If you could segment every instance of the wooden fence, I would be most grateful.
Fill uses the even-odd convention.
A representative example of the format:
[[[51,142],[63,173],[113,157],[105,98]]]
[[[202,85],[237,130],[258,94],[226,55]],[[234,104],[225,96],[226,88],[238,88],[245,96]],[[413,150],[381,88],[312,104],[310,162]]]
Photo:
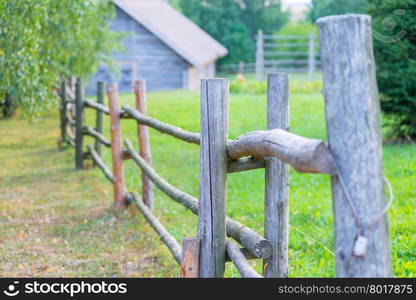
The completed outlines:
[[[136,107],[127,106],[119,107],[117,85],[112,83],[107,85],[108,108],[104,104],[104,84],[99,83],[96,102],[83,99],[81,79],[77,81],[74,99],[67,99],[65,83],[62,87],[61,124],[63,141],[75,148],[76,168],[82,169],[84,159],[92,159],[113,185],[115,206],[121,210],[132,204],[138,208],[166,245],[181,268],[184,277],[223,277],[226,261],[233,262],[243,277],[288,277],[288,233],[289,229],[288,164],[299,172],[331,175],[334,209],[335,253],[337,277],[391,277],[391,266],[384,190],[379,122],[379,102],[375,77],[375,65],[372,50],[370,17],[363,15],[349,15],[323,18],[318,23],[321,40],[326,103],[326,115],[329,145],[320,140],[305,138],[289,132],[289,108],[288,75],[283,73],[268,74],[267,115],[268,130],[248,133],[234,140],[228,140],[228,81],[224,79],[204,79],[201,83],[201,133],[193,133],[146,116],[145,83],[138,80],[134,87]],[[185,193],[170,184],[153,169],[151,161],[148,127],[182,141],[200,146],[200,166],[199,199]],[[225,216],[227,174],[260,168],[265,168],[264,237],[242,224]],[[152,213],[151,208],[153,201],[152,184],[172,199],[198,216],[198,237],[184,240],[181,246]],[[124,159],[132,159],[142,171],[142,195],[125,191],[123,165]],[[120,123],[128,120],[137,122],[140,151],[136,151],[129,140],[122,141]],[[97,111],[96,128],[84,126],[84,111],[88,108]],[[101,145],[112,149],[112,171],[101,158]],[[103,134],[103,115],[110,115],[111,139],[107,139]],[[249,259],[263,259],[263,274],[259,274],[248,264]],[[95,144],[83,148],[85,135],[95,138]],[[71,107],[72,117],[66,112]]]

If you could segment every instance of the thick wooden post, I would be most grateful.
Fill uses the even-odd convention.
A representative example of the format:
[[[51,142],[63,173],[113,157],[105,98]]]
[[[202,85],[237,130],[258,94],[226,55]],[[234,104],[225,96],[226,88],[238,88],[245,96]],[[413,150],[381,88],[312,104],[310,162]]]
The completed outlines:
[[[264,72],[264,38],[263,31],[259,30],[257,35],[256,52],[256,77],[257,81],[259,81],[263,80]]]
[[[264,277],[288,277],[288,234],[289,216],[288,185],[289,177],[287,164],[284,163],[276,158],[267,158],[265,161],[265,219],[264,223],[265,229],[265,238],[270,241],[273,247],[273,257],[269,260],[265,260]],[[289,110],[289,79],[288,74],[282,73],[275,73],[268,76],[268,87],[267,122],[268,129],[280,129],[289,130],[290,123]]]
[[[315,37],[313,32],[310,32],[309,38],[309,42],[308,61],[308,73],[309,81],[311,81],[315,78],[314,77],[316,70],[315,48]]]
[[[76,169],[83,169],[83,133],[84,113],[83,96],[84,98],[82,79],[78,77],[76,82],[75,101],[75,122],[76,120],[75,129],[75,155]]]
[[[330,148],[343,180],[338,176],[332,176],[332,186],[334,213],[336,268],[338,277],[391,277],[391,261],[388,232],[387,216],[383,215],[373,228],[367,228],[383,210],[386,205],[384,191],[382,157],[382,144],[379,121],[380,115],[380,106],[376,79],[370,16],[364,15],[351,14],[321,18],[317,22],[320,36],[325,92],[327,128]],[[362,257],[353,256],[353,248],[358,235],[364,235],[368,240],[366,255]],[[349,193],[349,198],[341,183],[344,182]],[[361,228],[356,223],[362,223]]]
[[[148,130],[147,126],[138,123],[137,126],[138,136],[140,151],[140,156],[145,160],[147,164],[151,165],[151,155],[150,142]],[[134,90],[136,101],[136,109],[144,115],[147,115],[146,98],[146,87],[144,81],[136,81],[134,84]],[[151,182],[147,176],[142,172],[141,179],[142,177],[142,190],[143,202],[150,208],[152,208],[154,199],[153,192],[153,186]]]
[[[111,83],[107,85],[107,89],[109,104],[111,127],[111,143],[113,171],[113,175],[114,179],[113,184],[115,205],[117,209],[123,209],[127,207],[127,203],[125,200],[124,176],[123,167],[122,150],[121,141],[120,118],[119,104],[118,97],[118,88],[117,83]]]
[[[105,90],[105,86],[103,82],[98,82],[97,85],[97,102],[100,104],[104,104]],[[96,131],[100,133],[101,135],[103,132],[103,113],[101,110],[97,110],[96,115]],[[96,138],[94,148],[98,155],[101,156],[101,145],[100,141]]]
[[[66,114],[67,103],[66,102],[66,82],[64,79],[61,84],[60,93],[60,132],[61,130],[60,145],[61,145],[67,142],[67,124],[68,122]]]
[[[227,152],[228,130],[228,80],[224,79],[210,79],[201,81],[201,136],[200,159],[199,203],[198,236],[200,243],[200,258],[199,262],[200,273],[200,277],[223,277],[225,265],[225,240],[226,236],[225,215],[226,182],[227,172]]]
[[[181,272],[183,278],[198,278],[199,274],[199,266],[198,268],[199,260],[199,240],[196,238],[184,238],[182,244],[182,255]]]

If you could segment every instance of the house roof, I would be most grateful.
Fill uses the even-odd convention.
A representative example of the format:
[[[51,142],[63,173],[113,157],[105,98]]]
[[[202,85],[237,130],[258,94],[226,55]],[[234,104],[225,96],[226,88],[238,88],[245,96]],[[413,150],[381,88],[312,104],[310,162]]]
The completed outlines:
[[[202,67],[207,65],[224,56],[228,53],[227,49],[219,43],[199,27],[164,1],[160,0],[112,0],[116,5],[125,12],[159,38],[188,62],[197,67]]]

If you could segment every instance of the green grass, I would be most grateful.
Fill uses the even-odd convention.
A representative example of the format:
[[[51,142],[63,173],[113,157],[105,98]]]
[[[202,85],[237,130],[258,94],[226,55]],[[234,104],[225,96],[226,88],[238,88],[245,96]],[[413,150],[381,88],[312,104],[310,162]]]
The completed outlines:
[[[56,237],[68,242],[63,252],[66,257],[81,257],[85,263],[71,268],[70,276],[117,276],[123,268],[122,257],[128,251],[136,271],[127,274],[138,276],[178,276],[180,271],[166,249],[140,215],[133,217],[126,216],[114,220],[112,212],[106,209],[112,202],[111,187],[98,169],[72,173],[73,151],[57,152],[54,148],[52,136],[58,137],[58,123],[55,115],[47,115],[32,127],[49,132],[49,136],[29,143],[39,157],[23,162],[20,170],[11,162],[0,173],[5,180],[0,185],[8,194],[10,184],[20,189],[30,189],[33,183],[20,174],[30,172],[41,175],[43,160],[53,160],[47,163],[54,172],[55,181],[68,180],[75,186],[53,185],[49,188],[65,196],[42,199],[28,206],[25,215],[41,209],[43,214],[52,215],[58,212],[49,210],[53,206],[61,207],[58,213],[70,221],[50,225],[48,238]],[[289,271],[291,277],[335,277],[335,265],[333,253],[332,207],[329,176],[300,174],[290,170],[290,218]],[[394,187],[395,201],[389,212],[390,232],[395,277],[416,277],[416,230],[414,224],[414,217],[416,210],[416,144],[389,144],[384,147],[384,159],[385,173]],[[179,141],[150,129],[153,165],[157,172],[178,188],[194,196],[198,196],[199,147]],[[264,193],[264,174],[261,170],[228,175],[227,215],[262,233]],[[175,91],[169,92],[148,93],[148,115],[194,132],[199,132],[199,96],[198,92]],[[307,137],[326,139],[323,97],[318,91],[310,94],[292,93],[291,98],[291,131]],[[266,128],[266,95],[244,94],[230,95],[230,106],[229,137],[233,138],[250,131]],[[196,236],[197,218],[155,189],[155,213],[167,228],[179,241],[184,237]],[[9,155],[27,151],[21,137],[18,143],[9,140],[14,136],[24,135],[23,125],[2,139],[0,145],[7,145],[0,155],[2,162]],[[125,161],[126,186],[131,191],[140,190],[140,171],[132,161]],[[137,147],[136,122],[126,119],[122,124],[123,137],[133,141]],[[15,199],[11,196],[0,203],[2,211],[18,214],[13,207]],[[22,119],[0,122],[6,131],[19,124],[26,124]],[[132,94],[121,95],[121,102],[133,106],[134,101]],[[94,112],[88,110],[86,121],[93,126],[95,120]],[[238,277],[236,270],[228,263],[227,276]],[[92,214],[91,209],[98,204],[101,209],[101,215]],[[109,150],[104,150],[104,158],[110,166],[111,158]],[[21,229],[23,225],[16,221],[11,227]],[[260,262],[252,262],[257,270],[261,270]],[[45,180],[39,177],[38,184],[45,184]],[[108,122],[104,132],[109,133]],[[8,219],[0,215],[0,221]],[[12,255],[4,251],[1,255]],[[86,143],[93,143],[88,137]],[[114,221],[117,227],[111,226]]]

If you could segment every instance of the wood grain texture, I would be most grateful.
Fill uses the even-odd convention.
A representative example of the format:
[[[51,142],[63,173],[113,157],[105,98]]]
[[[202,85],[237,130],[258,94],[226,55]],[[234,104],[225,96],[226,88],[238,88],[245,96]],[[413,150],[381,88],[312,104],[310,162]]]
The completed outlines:
[[[368,224],[383,210],[386,205],[384,193],[382,155],[382,145],[379,120],[380,116],[380,106],[376,79],[370,16],[349,14],[322,18],[318,20],[324,78],[327,128],[330,149],[342,175],[349,191],[353,202],[364,224]],[[367,254],[362,259],[352,256],[353,247],[358,231],[353,213],[337,176],[332,176],[332,185],[334,216],[336,268],[338,277],[391,277],[391,259],[389,243],[387,217],[383,217],[375,227],[367,232],[368,243]]]
[[[137,126],[139,146],[140,148],[140,156],[145,160],[147,164],[151,165],[152,164],[150,144],[149,134],[147,126],[142,125],[138,122]],[[146,86],[144,81],[136,81],[134,84],[134,89],[136,105],[136,109],[143,115],[147,115],[146,98]],[[142,185],[142,191],[143,201],[150,209],[153,207],[154,199],[153,190],[153,186],[151,182],[142,171],[141,177]]]
[[[199,278],[199,246],[200,244],[198,238],[185,238],[182,242],[182,256],[181,273],[183,278]]]
[[[243,158],[244,159],[233,160],[229,160],[227,163],[227,172],[230,173],[235,173],[240,172],[257,169],[264,168],[265,166],[265,160],[263,159]]]
[[[314,173],[335,174],[336,172],[333,165],[329,149],[323,141],[315,139],[306,138],[293,134],[282,129],[274,129],[267,131],[256,131],[244,135],[231,142],[228,147],[228,151],[230,159],[236,159],[247,156],[252,156],[256,158],[275,157],[290,165],[299,172],[308,173]]]
[[[207,80],[201,80],[201,130],[200,163],[198,237],[200,241],[200,277],[223,277],[225,266],[225,241],[226,237],[225,214],[227,166],[228,119],[228,80],[224,79],[209,79]]]
[[[83,84],[81,78],[77,78],[76,84],[75,107],[75,147],[76,145],[75,154],[75,165],[76,169],[84,169],[83,162],[83,130],[84,116],[84,112],[83,97],[84,99],[83,90]]]
[[[237,245],[231,241],[227,241],[226,248],[228,256],[229,256],[236,267],[240,274],[243,278],[262,278],[262,276],[255,271],[248,262],[246,258]]]
[[[105,90],[105,86],[103,82],[98,82],[97,85],[97,103],[103,105],[104,105]],[[98,110],[96,112],[96,124],[95,128],[96,132],[102,135],[103,131],[103,112]],[[96,153],[101,156],[101,142],[97,139],[94,146]]]
[[[134,149],[130,141],[126,140],[125,143],[126,149],[130,154],[133,160],[152,181],[155,186],[157,187],[170,198],[174,201],[190,210],[194,214],[198,215],[198,200],[190,195],[183,192],[170,184],[155,172],[152,167],[146,164],[146,163]],[[232,238],[248,250],[255,257],[268,259],[272,254],[272,247],[269,241],[251,229],[236,221],[227,217],[226,220],[226,227],[227,235]]]
[[[270,241],[273,247],[273,257],[269,260],[264,260],[264,277],[282,277],[284,278],[288,276],[288,255],[289,199],[288,188],[289,180],[288,165],[274,157],[266,158],[265,175],[265,190],[264,227],[266,239]],[[278,129],[289,130],[290,125],[289,116],[289,78],[288,74],[282,73],[273,73],[268,75],[267,126],[269,130]]]
[[[167,246],[169,250],[178,264],[181,265],[182,259],[182,251],[181,247],[174,237],[170,234],[157,218],[155,217],[147,206],[142,200],[138,194],[134,194],[134,203],[139,209],[143,215],[158,235],[163,243]]]
[[[112,156],[113,172],[114,179],[113,184],[115,207],[118,209],[123,209],[127,207],[127,203],[125,199],[124,175],[122,153],[121,140],[120,117],[118,95],[118,88],[116,83],[111,83],[107,85],[107,91],[108,95],[110,116],[111,126],[111,146]]]

